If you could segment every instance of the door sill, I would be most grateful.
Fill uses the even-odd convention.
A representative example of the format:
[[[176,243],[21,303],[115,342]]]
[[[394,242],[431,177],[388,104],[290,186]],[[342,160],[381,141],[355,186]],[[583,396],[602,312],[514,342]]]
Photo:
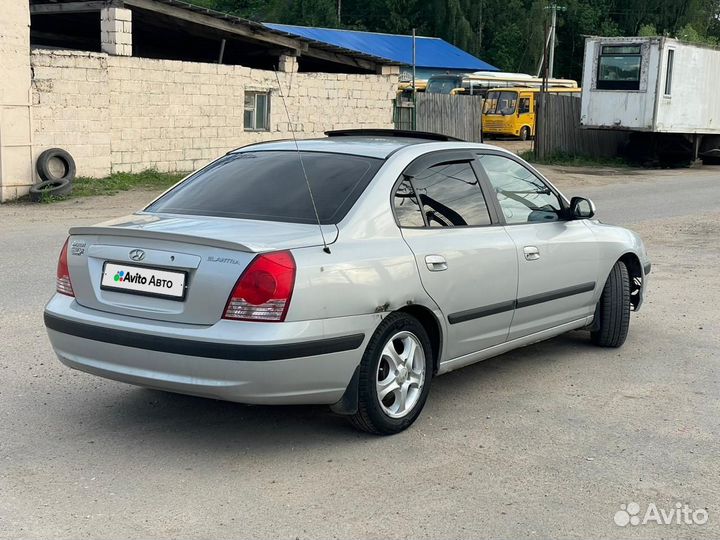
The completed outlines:
[[[493,346],[485,349],[452,359],[446,361],[441,363],[438,370],[438,375],[446,373],[463,367],[504,353],[517,348],[533,344],[572,330],[584,327],[592,322],[593,314],[585,317],[554,327]]]

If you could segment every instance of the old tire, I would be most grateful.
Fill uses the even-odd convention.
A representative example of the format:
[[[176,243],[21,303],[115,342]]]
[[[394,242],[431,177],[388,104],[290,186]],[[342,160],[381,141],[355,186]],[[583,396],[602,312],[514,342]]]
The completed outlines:
[[[629,330],[630,312],[630,287],[628,269],[622,261],[617,261],[611,270],[596,309],[596,316],[599,320],[595,321],[594,329],[591,333],[591,339],[594,344],[603,347],[620,347],[625,341]]]
[[[39,176],[43,181],[59,181],[66,180],[70,182],[75,178],[76,172],[76,165],[71,155],[65,150],[58,148],[52,148],[42,152],[39,156],[36,162],[36,169]]]
[[[430,388],[433,367],[432,348],[426,331],[417,319],[404,313],[397,312],[389,314],[377,328],[367,347],[360,364],[358,387],[358,411],[347,418],[356,428],[370,433],[387,435],[397,433],[409,427],[418,417],[426,401]]]
[[[48,197],[61,197],[70,194],[72,190],[72,183],[68,180],[49,181],[44,181],[34,185],[30,189],[29,197],[32,202],[39,202]]]
[[[520,131],[519,136],[520,140],[525,141],[529,139],[530,137],[530,131],[529,127],[525,126],[523,126]]]

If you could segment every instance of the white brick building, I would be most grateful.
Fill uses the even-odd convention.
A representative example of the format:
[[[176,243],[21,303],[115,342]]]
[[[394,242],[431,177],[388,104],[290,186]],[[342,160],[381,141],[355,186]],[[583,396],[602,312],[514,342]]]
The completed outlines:
[[[78,175],[100,177],[119,170],[135,172],[150,168],[166,171],[193,170],[232,148],[256,141],[290,137],[290,122],[298,137],[320,136],[325,130],[355,127],[391,127],[398,68],[380,60],[289,37],[244,20],[223,18],[219,15],[170,4],[169,0],[142,0],[41,3],[47,0],[10,0],[11,7],[0,20],[0,56],[4,77],[0,79],[0,199],[7,200],[23,195],[37,179],[33,162],[44,149],[58,147],[69,151],[76,163]],[[162,56],[208,56],[216,44],[216,62],[169,60]],[[168,37],[177,35],[181,28],[187,39],[179,45]],[[290,121],[280,100],[278,81],[289,109]],[[87,31],[88,24],[98,31],[94,39]],[[52,31],[54,18],[59,24],[57,33]],[[163,27],[168,33],[163,45]]]

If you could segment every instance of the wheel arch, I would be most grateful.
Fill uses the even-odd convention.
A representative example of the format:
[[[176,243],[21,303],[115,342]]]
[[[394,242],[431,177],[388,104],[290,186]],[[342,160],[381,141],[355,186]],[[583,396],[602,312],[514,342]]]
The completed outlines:
[[[437,374],[439,366],[443,343],[443,335],[441,323],[431,309],[418,304],[406,305],[390,313],[403,313],[411,316],[417,320],[427,332],[431,344],[433,357],[433,375]],[[341,399],[330,407],[333,412],[342,415],[351,415],[356,413],[358,409],[358,397],[360,369],[360,364],[358,364],[348,385]]]
[[[643,272],[642,265],[638,256],[633,252],[626,252],[617,260],[624,263],[628,271],[630,282],[630,292],[631,304],[634,310],[638,309],[642,297],[641,295],[641,291],[643,284]]]
[[[435,314],[427,307],[417,304],[412,304],[401,308],[397,311],[405,313],[414,317],[420,322],[428,334],[432,346],[433,362],[433,374],[437,373],[441,357],[443,342],[443,334],[441,325]]]

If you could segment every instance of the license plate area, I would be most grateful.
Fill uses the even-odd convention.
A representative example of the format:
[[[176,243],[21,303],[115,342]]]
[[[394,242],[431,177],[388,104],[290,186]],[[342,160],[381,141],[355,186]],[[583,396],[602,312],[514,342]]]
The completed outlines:
[[[131,265],[106,261],[103,266],[103,271],[101,281],[101,289],[132,294],[170,299],[180,301],[184,300],[187,287],[187,272],[162,269],[158,268]]]

